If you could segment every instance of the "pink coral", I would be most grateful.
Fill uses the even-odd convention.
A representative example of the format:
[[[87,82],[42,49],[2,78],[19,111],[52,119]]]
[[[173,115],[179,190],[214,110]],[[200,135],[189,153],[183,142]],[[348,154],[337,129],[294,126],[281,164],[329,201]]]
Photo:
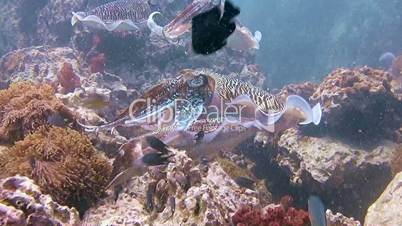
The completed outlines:
[[[285,196],[281,201],[281,205],[270,205],[263,209],[249,206],[244,206],[241,208],[233,215],[232,220],[233,224],[239,226],[305,226],[310,225],[309,217],[307,212],[303,210],[300,210],[290,206],[292,204],[292,200],[289,196]]]

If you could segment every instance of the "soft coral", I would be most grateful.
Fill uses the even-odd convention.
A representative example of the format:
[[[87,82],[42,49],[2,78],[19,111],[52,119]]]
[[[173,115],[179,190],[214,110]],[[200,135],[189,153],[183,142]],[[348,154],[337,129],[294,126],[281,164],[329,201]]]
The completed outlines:
[[[80,78],[74,73],[73,66],[69,63],[65,62],[62,67],[59,73],[58,74],[58,78],[60,86],[63,88],[64,93],[68,93],[69,92],[74,91],[74,89],[80,86]]]

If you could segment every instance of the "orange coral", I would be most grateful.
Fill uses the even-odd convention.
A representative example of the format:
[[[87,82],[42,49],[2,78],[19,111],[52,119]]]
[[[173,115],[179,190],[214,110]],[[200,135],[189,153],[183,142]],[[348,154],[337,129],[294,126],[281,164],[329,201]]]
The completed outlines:
[[[12,147],[0,154],[0,179],[18,174],[30,177],[40,186],[44,193],[50,194],[58,203],[65,205],[74,206],[81,211],[86,208],[103,194],[105,186],[107,185],[111,171],[111,166],[106,157],[97,152],[87,137],[74,130],[56,127],[46,128],[42,127],[34,133],[28,136],[22,141],[17,142],[15,146]]]
[[[58,79],[60,84],[63,89],[64,93],[66,93],[74,91],[74,89],[80,86],[80,78],[74,73],[73,66],[69,63],[67,63],[65,62],[62,67],[59,73],[58,74]]]
[[[52,87],[48,85],[35,85],[29,82],[19,82],[11,85],[9,89],[0,91],[0,141],[6,143],[12,143],[23,138],[28,134],[32,132],[41,125],[46,125],[54,123],[52,119],[59,118],[62,123],[75,121],[73,115],[54,95],[54,91]]]

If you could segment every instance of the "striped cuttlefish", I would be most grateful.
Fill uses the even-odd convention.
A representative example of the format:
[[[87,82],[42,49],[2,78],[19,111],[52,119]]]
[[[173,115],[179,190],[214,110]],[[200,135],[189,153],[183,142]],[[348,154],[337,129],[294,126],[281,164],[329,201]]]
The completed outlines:
[[[135,100],[130,105],[115,121],[99,126],[82,125],[87,131],[92,132],[103,130],[111,130],[117,127],[133,127],[145,132],[137,137],[132,138],[120,148],[120,158],[133,158],[129,168],[130,172],[143,172],[144,168],[150,165],[157,165],[165,163],[169,156],[164,145],[156,145],[164,148],[156,148],[164,150],[155,152],[155,147],[147,142],[147,138],[156,137],[163,143],[173,147],[186,150],[189,156],[196,159],[202,157],[213,158],[218,152],[216,148],[231,150],[246,139],[250,138],[258,131],[266,131],[272,133],[277,133],[298,124],[319,124],[321,117],[321,107],[319,103],[312,107],[302,97],[295,95],[290,95],[284,100],[264,90],[254,86],[249,83],[227,77],[208,70],[193,70],[187,69],[180,72],[176,78],[164,81],[145,92],[142,97]],[[135,152],[135,155],[126,153]],[[121,159],[127,163],[127,159]]]
[[[96,29],[105,30],[112,32],[142,31],[149,29],[151,33],[163,38],[172,43],[177,43],[178,39],[191,30],[192,24],[192,19],[196,16],[208,11],[215,7],[221,7],[225,4],[225,0],[194,0],[175,16],[169,23],[164,26],[158,25],[154,20],[155,16],[162,13],[156,10],[164,10],[167,4],[173,4],[171,0],[117,0],[96,7],[86,12],[74,12],[71,21],[72,27],[79,23],[87,27]],[[248,28],[242,25],[236,20],[237,25],[235,30],[228,40],[227,46],[234,50],[243,51],[250,49],[259,49],[259,43],[262,37],[261,32],[256,31],[254,35],[250,32]]]

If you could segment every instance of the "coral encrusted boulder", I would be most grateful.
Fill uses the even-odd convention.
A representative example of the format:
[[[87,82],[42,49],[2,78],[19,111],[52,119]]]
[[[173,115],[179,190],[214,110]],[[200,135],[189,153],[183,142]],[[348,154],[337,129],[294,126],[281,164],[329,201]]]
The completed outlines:
[[[69,208],[65,206],[62,206],[52,200],[51,196],[42,194],[40,188],[29,178],[18,175],[0,180],[0,225],[13,226],[24,226],[28,225],[37,226],[49,225],[72,226],[78,225],[79,221],[78,212],[73,208]]]

